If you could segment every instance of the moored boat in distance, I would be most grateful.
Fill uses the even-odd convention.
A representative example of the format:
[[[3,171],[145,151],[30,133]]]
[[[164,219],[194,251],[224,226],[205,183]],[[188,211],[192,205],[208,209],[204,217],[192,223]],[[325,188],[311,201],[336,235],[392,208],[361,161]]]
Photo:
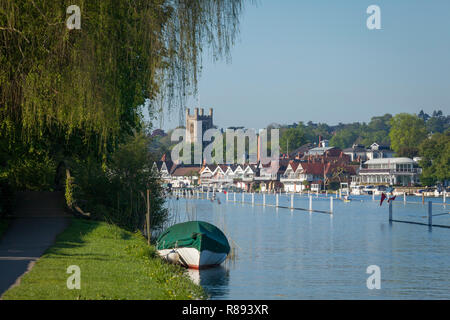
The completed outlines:
[[[170,262],[180,264],[189,268],[200,269],[212,267],[220,265],[226,258],[230,251],[230,246],[226,237],[222,231],[212,224],[202,221],[191,221],[177,224],[170,227],[158,237],[156,248],[160,256]]]

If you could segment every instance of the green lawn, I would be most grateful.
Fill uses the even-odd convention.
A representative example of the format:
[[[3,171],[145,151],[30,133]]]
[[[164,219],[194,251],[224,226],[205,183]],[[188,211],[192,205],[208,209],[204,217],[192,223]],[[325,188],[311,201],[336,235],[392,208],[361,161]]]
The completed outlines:
[[[2,298],[6,300],[11,299],[160,299],[203,299],[206,295],[202,288],[191,281],[181,267],[169,264],[163,261],[156,255],[154,247],[149,248],[144,237],[105,223],[77,219],[73,219],[71,225],[58,237],[54,246],[48,249],[41,259],[39,259],[31,271],[22,278],[20,285],[7,291]],[[81,289],[68,290],[66,283],[69,276],[66,272],[69,265],[76,265],[80,267],[81,273]]]

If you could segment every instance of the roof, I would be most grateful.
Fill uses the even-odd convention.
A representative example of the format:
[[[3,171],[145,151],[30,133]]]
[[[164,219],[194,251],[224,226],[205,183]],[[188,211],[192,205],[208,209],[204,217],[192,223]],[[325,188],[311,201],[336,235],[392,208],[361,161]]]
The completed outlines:
[[[365,152],[368,150],[362,147],[351,147],[353,148],[349,148],[343,149],[343,152]]]
[[[412,159],[404,157],[398,157],[396,158],[379,158],[366,161],[364,164],[399,164],[399,163],[403,164],[407,163],[409,164],[413,164],[415,163]]]
[[[191,176],[195,174],[195,173],[199,173],[201,169],[201,167],[197,165],[183,165],[176,167],[174,171],[172,172],[172,176]]]
[[[315,146],[311,143],[306,143],[308,144],[303,145],[289,153],[289,156],[292,157],[293,157],[299,154],[303,154],[307,152]]]
[[[304,162],[306,163],[301,163],[301,167],[303,168],[304,172],[308,174],[319,175],[323,175],[324,171],[324,168],[326,168],[326,165],[320,162],[312,163],[308,163]]]
[[[315,147],[317,148],[313,148],[308,151],[310,153],[324,153],[324,152],[334,148],[335,147]]]
[[[174,167],[174,163],[172,161],[168,160],[169,161],[156,161],[155,163],[157,167],[158,171],[161,171],[161,167],[162,169],[163,164],[165,164],[168,171],[170,172],[173,167]]]

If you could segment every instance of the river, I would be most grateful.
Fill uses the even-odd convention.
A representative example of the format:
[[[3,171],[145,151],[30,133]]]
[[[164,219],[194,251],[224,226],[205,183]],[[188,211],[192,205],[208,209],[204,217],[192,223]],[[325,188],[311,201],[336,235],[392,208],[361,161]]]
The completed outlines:
[[[245,203],[227,202],[224,194],[219,194],[220,202],[203,199],[169,199],[168,204],[170,210],[177,213],[178,222],[195,219],[213,223],[226,233],[236,253],[234,259],[227,260],[221,267],[201,271],[189,270],[191,278],[204,287],[212,299],[450,299],[450,229],[394,222],[390,223],[387,202],[380,207],[378,196],[373,202],[371,196],[352,196],[353,202],[346,203],[335,198],[333,214],[312,212],[262,206],[262,194],[255,195],[255,206],[251,202],[251,195],[245,194]],[[422,205],[421,198],[408,197],[406,201],[415,203],[403,203],[403,197],[398,197],[393,203],[393,219],[428,223],[428,204]],[[443,199],[425,199],[433,201],[433,224],[450,225],[449,205],[436,204]],[[379,266],[381,274],[381,289],[368,289],[366,282],[369,276],[366,269],[372,265]],[[330,201],[324,195],[318,198],[313,197],[313,209],[325,211],[330,210]],[[309,208],[309,200],[307,196],[294,195],[294,207]],[[279,206],[290,206],[290,195],[279,196]],[[275,204],[275,195],[266,195],[266,204]],[[241,194],[236,194],[236,200],[241,201]]]

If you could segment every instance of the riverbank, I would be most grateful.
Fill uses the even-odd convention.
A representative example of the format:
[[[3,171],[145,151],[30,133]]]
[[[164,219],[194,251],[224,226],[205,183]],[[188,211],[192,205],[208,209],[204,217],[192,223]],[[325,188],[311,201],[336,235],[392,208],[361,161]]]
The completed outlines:
[[[31,271],[23,276],[19,285],[9,290],[1,297],[6,300],[35,299],[90,299],[94,300],[103,299],[203,299],[206,295],[202,288],[191,281],[183,268],[163,262],[157,255],[154,247],[148,247],[145,239],[142,235],[126,231],[116,226],[102,222],[77,219],[73,219],[70,226],[58,236],[55,243],[36,263]],[[66,269],[73,264],[79,267],[81,272],[81,289],[68,290],[66,282],[69,276]]]

